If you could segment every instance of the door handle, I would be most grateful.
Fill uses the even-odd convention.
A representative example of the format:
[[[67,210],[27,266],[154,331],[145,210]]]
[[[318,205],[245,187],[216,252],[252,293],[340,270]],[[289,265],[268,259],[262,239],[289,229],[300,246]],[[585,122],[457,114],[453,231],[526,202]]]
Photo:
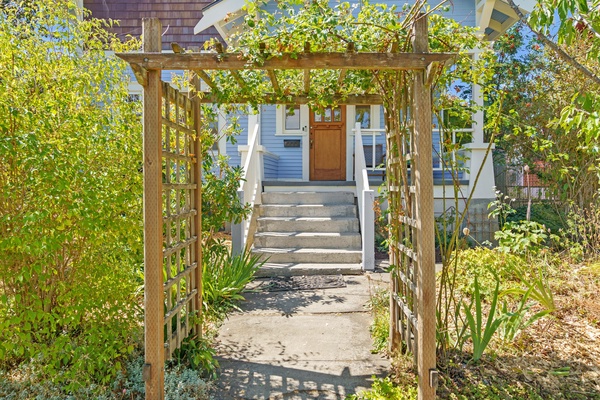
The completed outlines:
[[[313,147],[314,140],[311,139],[309,143],[310,143],[310,149],[314,148]]]

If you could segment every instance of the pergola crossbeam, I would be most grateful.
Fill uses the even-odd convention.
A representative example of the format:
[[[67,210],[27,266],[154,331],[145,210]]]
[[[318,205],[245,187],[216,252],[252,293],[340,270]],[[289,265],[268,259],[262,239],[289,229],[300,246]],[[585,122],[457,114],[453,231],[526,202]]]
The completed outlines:
[[[137,64],[148,70],[229,70],[233,71],[246,70],[274,70],[281,69],[300,70],[319,69],[364,70],[423,70],[433,62],[442,62],[454,58],[455,54],[443,53],[373,53],[369,52],[351,53],[313,53],[285,54],[262,61],[253,63],[238,53],[184,53],[180,54],[172,53],[163,53],[142,52],[138,53],[116,53],[119,57],[131,64]]]
[[[367,104],[380,105],[384,103],[380,95],[374,94],[362,94],[352,95],[335,94],[331,97],[336,104],[345,105],[356,105]],[[264,93],[260,99],[260,104],[274,104],[297,105],[308,104],[311,100],[308,95],[294,95],[286,96],[275,93]],[[202,103],[219,103],[219,98],[216,94],[209,92],[203,92],[200,101]],[[229,99],[228,102],[240,104],[256,101],[258,99],[241,96],[237,98]]]

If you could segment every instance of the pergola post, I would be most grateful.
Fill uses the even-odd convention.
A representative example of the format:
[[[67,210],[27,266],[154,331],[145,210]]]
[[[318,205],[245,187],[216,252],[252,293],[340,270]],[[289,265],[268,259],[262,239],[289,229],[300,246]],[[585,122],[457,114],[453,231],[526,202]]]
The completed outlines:
[[[436,366],[436,352],[435,255],[434,208],[433,183],[431,89],[426,83],[426,71],[420,70],[414,73],[414,132],[416,144],[414,157],[415,165],[415,191],[417,230],[417,257],[419,261],[417,271],[417,337],[418,399],[435,399],[437,375]],[[428,34],[427,19],[424,15],[415,21],[413,29],[413,52],[418,53],[426,53],[428,49]]]
[[[203,265],[202,236],[202,159],[201,126],[201,120],[202,116],[200,106],[198,94],[201,89],[200,81],[196,76],[192,83],[197,92],[193,99],[193,123],[195,133],[196,133],[193,144],[193,150],[196,160],[192,167],[192,182],[196,184],[196,188],[193,192],[193,207],[196,211],[192,232],[193,235],[198,237],[194,245],[194,256],[197,267],[193,276],[194,282],[194,286],[197,290],[194,301],[194,308],[198,315],[197,323],[194,328],[197,338],[202,335],[202,294]]]
[[[148,70],[147,75],[147,83],[144,88],[143,137],[144,211],[144,262],[145,350],[145,362],[143,372],[145,383],[146,399],[159,400],[164,399],[164,333],[163,252],[162,187],[162,109],[161,70]],[[161,22],[155,18],[144,18],[142,23],[143,31],[143,52],[161,52]]]

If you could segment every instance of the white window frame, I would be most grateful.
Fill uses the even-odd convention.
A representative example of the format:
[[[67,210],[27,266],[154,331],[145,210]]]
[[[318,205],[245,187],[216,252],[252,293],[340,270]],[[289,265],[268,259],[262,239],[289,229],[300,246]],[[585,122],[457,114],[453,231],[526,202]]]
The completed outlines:
[[[381,105],[376,105],[363,104],[359,105],[352,106],[352,129],[354,129],[354,125],[356,122],[356,106],[370,106],[370,127],[365,129],[380,129],[381,125]]]
[[[309,109],[307,105],[300,105],[300,129],[288,130],[290,129],[285,129],[285,122],[286,114],[285,116],[286,105],[277,104],[276,123],[276,129],[275,136],[303,136],[308,133],[309,117]]]

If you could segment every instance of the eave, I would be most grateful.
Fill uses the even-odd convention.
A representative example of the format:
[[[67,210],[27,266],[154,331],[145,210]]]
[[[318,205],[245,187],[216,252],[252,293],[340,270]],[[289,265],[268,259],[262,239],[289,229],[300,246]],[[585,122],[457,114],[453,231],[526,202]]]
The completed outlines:
[[[516,23],[519,19],[517,15],[507,2],[500,0],[476,0],[476,12],[477,18],[476,23],[480,28],[480,32],[484,35],[487,40],[494,40]],[[535,0],[519,0],[514,1],[525,15],[532,11],[535,4]]]

